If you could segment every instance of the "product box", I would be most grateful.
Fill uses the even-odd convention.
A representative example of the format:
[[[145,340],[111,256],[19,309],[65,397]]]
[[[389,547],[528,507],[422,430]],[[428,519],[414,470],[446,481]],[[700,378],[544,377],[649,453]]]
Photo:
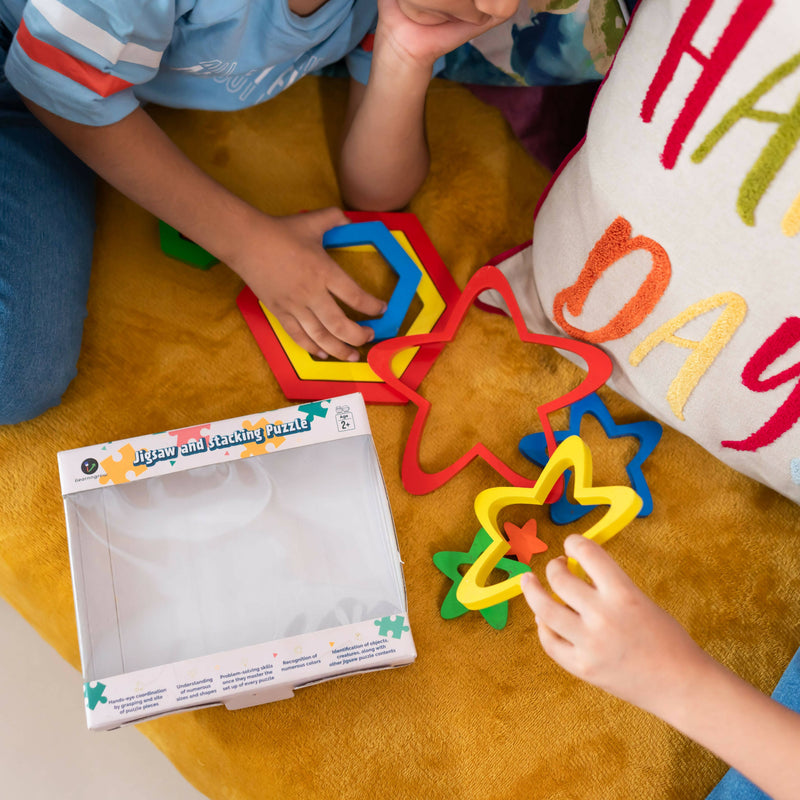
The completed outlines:
[[[274,411],[58,453],[67,527],[84,682],[87,722],[90,729],[108,729],[174,712],[221,704],[234,709],[291,697],[295,689],[340,676],[409,664],[417,657],[408,621],[404,579],[391,512],[362,396],[355,394]]]

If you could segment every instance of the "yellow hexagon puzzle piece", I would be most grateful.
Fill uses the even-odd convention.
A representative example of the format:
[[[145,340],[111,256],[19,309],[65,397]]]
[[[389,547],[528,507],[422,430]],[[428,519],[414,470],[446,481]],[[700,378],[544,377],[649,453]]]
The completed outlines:
[[[642,506],[642,500],[634,490],[626,486],[592,486],[592,462],[590,448],[577,436],[570,436],[556,449],[533,487],[503,487],[487,489],[476,496],[475,509],[479,521],[492,539],[492,543],[471,566],[459,584],[456,597],[468,609],[479,610],[508,600],[521,593],[520,575],[486,587],[485,581],[510,547],[499,531],[497,521],[499,512],[507,506],[519,504],[542,505],[560,476],[570,468],[574,474],[574,500],[582,505],[609,505],[608,512],[582,535],[601,545],[621,530],[636,517]],[[569,567],[576,575],[586,577],[579,565],[573,559],[569,559]]]

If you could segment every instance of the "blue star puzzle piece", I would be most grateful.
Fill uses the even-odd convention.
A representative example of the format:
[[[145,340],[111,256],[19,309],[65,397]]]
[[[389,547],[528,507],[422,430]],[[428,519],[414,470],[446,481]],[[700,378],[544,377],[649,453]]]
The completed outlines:
[[[557,444],[572,435],[579,435],[582,418],[589,414],[598,421],[609,438],[634,437],[639,440],[639,447],[635,455],[626,467],[631,486],[642,499],[643,505],[638,517],[648,516],[653,510],[652,496],[642,471],[642,465],[656,447],[663,433],[662,425],[654,421],[646,420],[627,424],[617,425],[596,392],[569,406],[569,429],[565,431],[554,431]],[[590,512],[594,507],[571,503],[564,492],[559,500],[550,506],[550,514],[552,522],[562,525],[578,520]],[[539,466],[544,466],[549,458],[543,432],[525,436],[518,445],[523,455]],[[569,481],[569,474],[565,472],[565,482]]]
[[[440,612],[443,619],[453,619],[467,613],[469,609],[458,601],[456,594],[463,576],[458,568],[463,565],[473,564],[478,557],[492,544],[492,539],[483,527],[477,533],[468,552],[442,551],[435,553],[433,557],[434,565],[453,582],[442,604]],[[503,629],[507,622],[508,610],[508,601],[504,601],[478,611],[490,625],[497,630]],[[530,567],[518,561],[502,557],[497,564],[497,568],[506,572],[511,576],[531,571]]]
[[[398,276],[398,281],[384,313],[381,317],[362,321],[358,324],[371,328],[375,333],[374,341],[396,338],[422,277],[421,271],[382,221],[368,221],[340,226],[330,229],[324,234],[322,242],[324,248],[331,248],[361,245],[372,245],[383,257]]]

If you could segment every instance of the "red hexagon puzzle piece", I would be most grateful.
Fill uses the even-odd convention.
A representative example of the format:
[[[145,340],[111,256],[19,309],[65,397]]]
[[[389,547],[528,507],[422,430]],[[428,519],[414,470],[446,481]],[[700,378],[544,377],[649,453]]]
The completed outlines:
[[[360,391],[367,403],[404,404],[408,399],[381,381],[335,380],[312,379],[301,377],[262,310],[256,295],[246,286],[236,299],[239,309],[287,398],[298,400],[318,400],[355,391]],[[346,214],[352,222],[381,221],[391,230],[402,231],[445,305],[445,310],[429,330],[436,331],[442,327],[451,307],[459,297],[458,287],[415,214],[407,212],[362,212],[350,211]],[[436,358],[432,347],[416,353],[404,371],[403,378],[411,386],[419,386]]]

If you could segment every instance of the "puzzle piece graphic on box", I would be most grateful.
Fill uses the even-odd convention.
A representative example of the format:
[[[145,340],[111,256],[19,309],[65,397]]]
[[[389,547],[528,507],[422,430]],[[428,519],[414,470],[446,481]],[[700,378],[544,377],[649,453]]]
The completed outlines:
[[[330,405],[330,400],[322,400],[303,404],[298,407],[298,411],[307,414],[306,420],[310,421],[317,417],[322,419],[326,418]]]
[[[127,443],[117,451],[119,458],[115,458],[113,454],[99,462],[101,467],[105,470],[106,474],[99,477],[99,482],[104,485],[110,483],[118,484],[130,482],[129,473],[133,472],[134,478],[140,475],[148,468],[143,464],[134,466],[135,450],[131,444]]]
[[[243,449],[239,456],[243,458],[252,456],[263,455],[267,453],[267,445],[272,444],[276,450],[286,441],[285,437],[278,436],[270,439],[266,439],[262,442],[247,442],[243,443]],[[262,418],[254,424],[247,420],[242,423],[242,428],[248,430],[264,429],[269,424],[265,418]],[[278,425],[282,424],[282,420],[276,420],[274,424]]]
[[[101,681],[96,681],[92,687],[92,682],[84,682],[84,695],[86,704],[90,710],[95,709],[98,703],[106,704],[108,700],[104,694],[106,686]]]
[[[176,437],[176,445],[178,449],[192,441],[199,442],[202,438],[208,444],[208,434],[210,431],[209,425],[199,425],[188,427],[168,432],[170,436]]]
[[[400,639],[405,631],[406,633],[411,629],[406,625],[404,625],[405,619],[403,616],[397,615],[392,617],[386,616],[373,622],[379,629],[378,631],[379,635],[389,638],[390,633],[392,638]]]

